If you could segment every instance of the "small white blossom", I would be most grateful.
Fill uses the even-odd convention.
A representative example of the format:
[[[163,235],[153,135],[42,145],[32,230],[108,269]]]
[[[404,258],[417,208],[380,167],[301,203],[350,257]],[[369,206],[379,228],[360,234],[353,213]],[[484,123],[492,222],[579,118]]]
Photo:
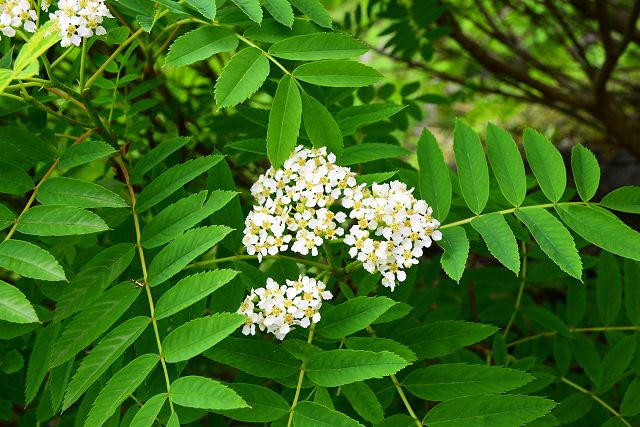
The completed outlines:
[[[0,34],[9,37],[14,37],[17,29],[18,30],[23,27],[26,32],[34,32],[36,29],[36,25],[37,15],[35,11],[27,0],[0,0]]]
[[[78,46],[80,45],[82,38],[91,38],[94,34],[99,35],[106,35],[106,30],[102,25],[104,18],[113,18],[104,1],[105,0],[59,0],[58,5],[58,10],[49,14],[50,19],[58,23],[62,37],[61,46],[65,47],[73,45]],[[43,10],[48,10],[49,5],[46,1],[42,3]]]
[[[274,334],[281,341],[296,325],[305,328],[318,322],[321,317],[319,311],[324,300],[328,300],[332,298],[331,292],[327,291],[324,282],[302,275],[296,280],[286,280],[286,285],[281,286],[272,279],[268,278],[265,286],[251,290],[236,312],[247,316],[242,331],[243,335],[255,335],[256,324],[261,331]]]

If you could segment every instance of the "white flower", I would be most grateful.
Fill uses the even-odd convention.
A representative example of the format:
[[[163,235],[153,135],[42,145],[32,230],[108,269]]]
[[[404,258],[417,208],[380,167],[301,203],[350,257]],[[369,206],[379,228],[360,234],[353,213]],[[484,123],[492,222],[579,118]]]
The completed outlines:
[[[113,18],[109,10],[103,0],[59,0],[58,5],[58,10],[49,14],[50,20],[58,22],[62,38],[61,42],[61,46],[66,47],[72,45],[79,46],[81,42],[82,38],[91,38],[94,34],[99,35],[106,35],[106,30],[102,25],[104,18]],[[49,3],[45,0],[42,3],[43,10],[48,10]]]
[[[5,36],[10,37],[14,37],[17,29],[18,30],[23,27],[26,32],[34,32],[36,28],[37,13],[31,7],[30,3],[26,0],[0,0],[0,33]]]
[[[247,316],[241,332],[245,335],[255,335],[256,324],[261,331],[266,331],[273,334],[277,339],[282,340],[296,325],[306,329],[313,323],[317,323],[320,319],[319,311],[323,301],[333,298],[331,292],[327,291],[323,282],[301,275],[296,281],[287,280],[285,285],[280,286],[273,279],[268,278],[265,287],[253,289],[238,308],[237,313]]]

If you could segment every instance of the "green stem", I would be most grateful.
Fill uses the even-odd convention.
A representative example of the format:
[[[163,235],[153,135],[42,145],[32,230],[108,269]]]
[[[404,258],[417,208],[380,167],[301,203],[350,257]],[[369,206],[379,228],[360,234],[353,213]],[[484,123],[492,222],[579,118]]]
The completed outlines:
[[[575,328],[571,328],[568,330],[572,333],[577,332],[579,333],[590,332],[623,331],[640,331],[640,326],[606,326],[602,327],[593,327]],[[519,339],[506,344],[507,347],[511,347],[541,338],[542,337],[549,337],[557,335],[557,331],[546,331],[540,333]]]
[[[192,263],[186,266],[185,269],[198,268],[214,265],[221,263],[249,259],[257,259],[257,255],[235,255],[227,257],[221,258]],[[303,264],[316,267],[325,270],[332,269],[329,265],[315,261],[283,255],[263,256],[263,259],[277,259],[290,260],[300,264]]]
[[[522,255],[521,280],[515,304],[514,309],[508,322],[502,336],[506,338],[511,328],[517,314],[521,306],[521,302],[526,281],[527,269],[527,250],[526,243],[522,241],[521,245],[522,249]]]
[[[411,406],[402,388],[395,375],[391,373],[390,377],[392,380],[395,387],[409,414],[414,420],[418,427],[422,427],[424,425],[417,416]]]
[[[597,402],[604,408],[619,419],[625,426],[632,427],[632,425],[617,411],[595,394],[591,391],[584,388],[568,379],[564,377],[560,377],[561,381],[573,388],[583,393],[588,395]]]
[[[284,73],[288,75],[292,75],[292,73],[287,70],[283,65],[267,52],[265,51],[255,44],[241,35],[240,34],[236,34],[237,38],[242,41],[246,44],[250,46],[258,49],[261,50],[262,54],[265,56],[272,62],[281,69]]]
[[[287,427],[291,427],[293,419],[295,407],[297,404],[300,394],[304,378],[305,372],[305,364],[303,361],[300,371],[297,385],[293,401],[291,406],[288,420]],[[311,344],[314,334],[314,330],[315,324],[312,324],[310,328],[307,343]]]
[[[88,39],[84,37],[82,41],[81,54],[80,63],[79,86],[80,92],[81,94],[84,88],[85,78],[85,74],[86,60],[88,49]]]

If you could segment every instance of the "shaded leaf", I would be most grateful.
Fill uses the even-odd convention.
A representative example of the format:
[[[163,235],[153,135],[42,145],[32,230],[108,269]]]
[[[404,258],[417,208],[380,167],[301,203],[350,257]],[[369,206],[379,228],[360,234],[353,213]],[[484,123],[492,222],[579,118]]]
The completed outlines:
[[[343,150],[343,140],[341,132],[334,118],[322,104],[314,98],[306,93],[302,93],[302,114],[306,131],[314,147],[319,148],[326,146],[329,153],[334,153],[339,159]]]
[[[109,156],[115,152],[115,149],[108,144],[101,141],[93,140],[88,140],[78,144],[70,145],[61,155],[59,164],[59,168],[63,169],[67,169]]]
[[[231,389],[237,393],[250,407],[239,409],[231,409],[219,411],[225,416],[240,421],[258,423],[264,423],[276,420],[284,416],[289,414],[289,404],[277,393],[265,387],[252,384],[233,383],[229,385]]]
[[[34,399],[49,369],[51,353],[56,339],[60,330],[60,323],[52,323],[41,329],[37,334],[28,364],[25,391],[26,399],[25,403],[28,404]]]
[[[322,405],[312,402],[304,401],[297,404],[294,411],[293,422],[293,427],[362,427],[362,424],[344,414],[328,408]]]
[[[0,161],[0,193],[9,194],[22,194],[34,189],[34,183],[30,176],[22,169],[14,165]]]
[[[374,423],[382,421],[384,417],[383,409],[375,394],[367,384],[361,381],[341,386],[341,389],[347,399],[356,412],[364,419],[369,422]]]
[[[136,178],[142,178],[147,173],[169,156],[187,144],[192,139],[188,137],[177,137],[173,138],[170,138],[162,142],[152,149],[138,160],[133,168],[132,175]]]
[[[582,200],[589,201],[595,194],[599,185],[600,175],[600,168],[597,160],[594,154],[587,148],[579,144],[573,147],[571,153],[571,166],[577,190]]]
[[[2,320],[14,323],[30,323],[39,322],[38,317],[32,305],[23,293],[16,287],[0,280],[0,320]]]
[[[342,155],[338,163],[341,165],[346,166],[364,163],[387,158],[392,158],[409,155],[409,152],[405,149],[396,145],[381,143],[363,143],[344,148]]]
[[[432,207],[434,217],[442,223],[446,218],[449,212],[452,196],[452,188],[449,169],[445,162],[443,154],[434,136],[425,128],[423,130],[417,146],[417,154],[419,169],[419,186],[421,197],[424,200]]]

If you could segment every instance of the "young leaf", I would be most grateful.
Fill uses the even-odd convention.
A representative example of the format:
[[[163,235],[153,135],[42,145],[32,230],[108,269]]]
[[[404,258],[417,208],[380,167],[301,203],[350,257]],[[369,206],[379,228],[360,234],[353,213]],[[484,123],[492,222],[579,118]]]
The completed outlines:
[[[54,281],[67,281],[64,271],[58,262],[50,253],[36,245],[28,242],[17,240],[6,240],[0,243],[0,266],[23,276],[41,280]]]
[[[379,378],[393,374],[409,364],[398,355],[387,351],[377,352],[362,350],[350,350],[340,349],[320,352],[309,359],[306,365],[306,372],[310,380],[316,384],[327,387],[333,387],[373,378]]]
[[[263,378],[285,378],[294,375],[299,369],[299,363],[286,351],[282,347],[271,342],[261,341],[256,339],[236,338],[227,338],[205,353],[206,356],[213,360],[223,364],[231,366],[249,374]]]
[[[506,199],[514,206],[520,206],[524,200],[526,193],[526,184],[525,171],[522,157],[512,136],[503,129],[494,125],[489,122],[486,132],[486,144],[491,166],[501,190]]]
[[[128,282],[124,282],[108,290],[92,304],[67,324],[61,336],[56,342],[51,358],[51,367],[58,366],[72,358],[79,352],[85,348],[106,331],[126,312],[140,293],[139,289],[133,286]]]
[[[233,270],[225,269],[218,269],[220,270],[207,271],[185,277],[161,296],[156,305],[154,314],[156,319],[161,319],[172,315],[206,297],[233,279],[238,272]]]
[[[174,138],[170,138],[157,145],[156,147],[152,149],[138,160],[132,171],[132,176],[137,179],[142,178],[145,174],[156,166],[169,156],[181,148],[189,142],[192,139],[188,137],[176,137]]]
[[[66,390],[62,409],[65,410],[69,407],[85,393],[115,361],[143,332],[150,322],[150,318],[143,316],[139,316],[128,320],[115,328],[99,342],[89,355],[83,359],[77,371],[71,380]]]
[[[425,400],[434,401],[442,401],[465,396],[488,393],[502,393],[519,387],[533,380],[533,376],[518,370],[486,365],[470,365],[463,363],[451,363],[434,365],[419,369],[412,372],[402,381],[403,386],[413,394]]]
[[[302,93],[302,114],[306,131],[314,147],[318,148],[326,146],[329,153],[334,153],[339,159],[343,150],[343,140],[341,132],[334,118],[322,104],[310,95]]]
[[[129,427],[151,427],[163,406],[166,400],[166,393],[160,393],[147,400],[134,417]]]
[[[202,221],[214,213],[222,208],[238,194],[232,191],[212,191],[208,201],[204,203],[207,191],[203,191],[180,200],[166,208],[151,220],[144,228],[141,235],[141,243],[146,248],[154,248],[162,245],[174,239],[180,235],[186,230]]]
[[[640,186],[624,186],[613,191],[605,196],[600,203],[607,208],[623,212],[640,214]]]
[[[4,205],[0,204],[0,230],[2,230],[14,224],[16,218],[12,211]]]
[[[494,395],[486,394],[482,395],[461,397],[440,403],[428,412],[423,421],[425,425],[436,427],[458,427],[465,426],[490,427],[523,425],[548,413],[556,405],[553,401],[537,396],[507,395]]]
[[[234,106],[242,102],[248,98],[260,88],[268,76],[270,68],[269,61],[262,53],[259,48],[249,47],[242,50],[233,56],[226,65],[216,83],[215,88],[215,100],[219,107],[229,107]]]
[[[344,414],[331,409],[317,403],[304,401],[297,404],[294,409],[293,424],[294,427],[363,427],[362,424]]]
[[[310,61],[328,59],[343,59],[362,55],[368,51],[367,46],[361,42],[343,33],[318,33],[316,34],[301,35],[282,40],[276,43],[269,48],[269,53],[274,56],[290,60],[297,60]]]
[[[517,275],[519,274],[520,264],[520,260],[517,243],[512,231],[501,213],[488,213],[475,218],[471,222],[472,227],[481,234],[486,243],[488,248],[493,256]]]
[[[381,79],[382,75],[374,69],[368,66],[358,62],[346,60],[324,60],[304,64],[296,68],[293,73],[293,77],[305,82],[321,86],[336,87],[359,87],[372,85]]]
[[[294,23],[294,16],[292,8],[290,4],[287,0],[263,0],[263,5],[276,21],[286,26],[291,28]]]
[[[625,258],[624,263],[624,298],[626,313],[632,324],[640,325],[640,286],[636,285],[640,282],[640,263]]]
[[[432,207],[434,217],[442,223],[448,215],[451,203],[452,193],[452,188],[449,169],[445,162],[443,154],[435,138],[431,132],[425,128],[423,130],[417,146],[417,154],[419,169],[419,186],[421,197],[424,200]]]
[[[622,278],[619,265],[615,256],[607,252],[602,252],[597,267],[596,299],[599,316],[603,325],[609,325],[613,324],[618,316],[622,303]]]
[[[529,230],[542,250],[565,272],[575,278],[581,281],[582,269],[582,263],[579,255],[574,243],[572,236],[554,216],[543,208],[531,208],[527,209],[516,210],[515,214],[519,220],[523,222]]]
[[[163,351],[166,361],[170,363],[174,363],[187,360],[199,354],[213,346],[232,333],[245,322],[246,317],[240,314],[224,313],[215,313],[210,316],[189,321],[171,332],[163,341]]]
[[[640,262],[640,234],[625,224],[609,212],[589,206],[568,205],[566,206],[557,206],[556,209],[562,220],[574,231],[583,238],[591,243],[617,255],[635,260]]]
[[[469,252],[469,243],[464,228],[458,226],[442,229],[442,239],[436,243],[445,251],[441,258],[441,263],[446,274],[458,283],[464,272]]]
[[[91,208],[108,207],[119,208],[128,206],[124,199],[117,194],[97,184],[77,179],[64,177],[54,177],[44,182],[40,187],[37,194],[37,200],[44,205],[54,205],[73,206],[83,208]]]
[[[23,215],[16,229],[22,233],[40,236],[61,236],[86,234],[103,231],[109,228],[105,222],[97,215],[89,211],[80,208],[69,206],[46,206],[40,205],[29,209]]]
[[[462,193],[467,206],[476,214],[480,214],[486,205],[489,194],[489,179],[488,168],[483,148],[478,135],[466,124],[460,120],[456,120],[454,132],[454,142],[453,147]]]
[[[322,322],[317,325],[316,332],[321,336],[332,339],[339,339],[365,328],[378,318],[382,314],[395,304],[394,300],[384,297],[370,297],[362,296],[347,301],[335,306],[323,313]]]
[[[14,323],[30,323],[39,322],[38,317],[32,305],[23,293],[16,287],[0,280],[0,320],[3,320]]]
[[[179,67],[191,64],[195,62],[207,59],[216,54],[222,52],[227,52],[237,48],[239,41],[233,32],[224,27],[204,26],[186,33],[175,40],[170,47],[166,59],[165,64],[173,67]]]
[[[361,381],[341,386],[341,389],[347,399],[356,412],[364,419],[369,422],[375,424],[383,420],[384,416],[382,407],[375,394],[367,384]]]
[[[593,153],[587,148],[579,144],[573,147],[571,154],[571,166],[577,190],[582,200],[589,201],[595,194],[599,185],[600,175],[600,168],[597,160]]]
[[[34,189],[34,183],[30,176],[22,169],[14,165],[0,161],[0,193],[9,194],[22,194]]]
[[[341,110],[336,114],[336,120],[343,136],[355,134],[356,130],[365,125],[382,121],[387,119],[402,110],[403,106],[390,103],[375,103],[348,107]]]
[[[172,194],[184,185],[203,173],[207,171],[224,158],[220,155],[211,155],[190,160],[172,167],[153,180],[149,185],[144,188],[138,197],[135,208],[138,212],[142,212],[154,206]]]
[[[566,171],[562,156],[555,146],[546,138],[541,134],[534,130],[528,128],[524,130],[523,144],[528,161],[541,189],[547,198],[553,202],[558,202],[564,192],[566,185]]]
[[[282,166],[293,150],[297,141],[301,121],[302,111],[302,103],[298,87],[290,76],[286,75],[279,82],[273,102],[272,108],[269,115],[269,122],[267,132],[267,153],[270,161],[274,168],[278,168]]]
[[[59,168],[63,169],[67,169],[109,156],[115,152],[115,149],[109,145],[101,141],[90,140],[81,142],[83,143],[70,145],[61,155],[59,164]]]
[[[637,343],[637,338],[632,334],[621,339],[614,345],[610,349],[607,353],[602,362],[602,381],[598,388],[598,393],[605,393],[616,383],[621,380],[635,355]]]
[[[171,385],[171,396],[174,403],[183,406],[193,408],[198,408],[210,410],[224,410],[241,408],[249,406],[234,390],[219,382],[208,378],[196,376],[183,376],[174,381]]]
[[[150,264],[148,278],[150,287],[156,286],[169,279],[197,257],[211,248],[221,241],[231,230],[228,226],[210,226],[208,227],[202,227],[190,230],[174,240],[159,252],[154,258]]]
[[[252,384],[233,383],[228,386],[232,389],[250,406],[246,408],[222,410],[218,411],[225,416],[236,420],[251,423],[267,423],[278,419],[289,414],[289,404],[277,393],[265,387]]]
[[[32,350],[27,369],[25,393],[26,397],[25,403],[28,404],[34,399],[49,369],[52,348],[60,330],[60,323],[51,323],[43,328],[37,333],[34,345]]]
[[[262,11],[258,0],[232,0],[242,11],[245,15],[258,24],[262,22]]]
[[[330,28],[332,27],[332,22],[331,18],[322,3],[318,0],[291,0],[291,3],[301,12],[321,27]]]
[[[408,155],[410,153],[405,149],[396,145],[381,143],[364,143],[351,146],[345,148],[340,159],[339,164],[345,166],[364,163],[382,159],[399,157]]]
[[[111,378],[101,391],[92,406],[84,425],[87,427],[100,426],[114,413],[121,403],[125,401],[129,395],[133,393],[151,372],[159,360],[158,355],[152,354],[145,354],[135,359],[115,374]]]
[[[469,322],[448,320],[444,321],[438,321],[421,326],[409,329],[403,332],[397,337],[399,341],[409,345],[410,349],[415,353],[419,360],[428,359],[445,356],[454,352],[463,347],[474,344],[494,334],[499,329],[493,326]]]

